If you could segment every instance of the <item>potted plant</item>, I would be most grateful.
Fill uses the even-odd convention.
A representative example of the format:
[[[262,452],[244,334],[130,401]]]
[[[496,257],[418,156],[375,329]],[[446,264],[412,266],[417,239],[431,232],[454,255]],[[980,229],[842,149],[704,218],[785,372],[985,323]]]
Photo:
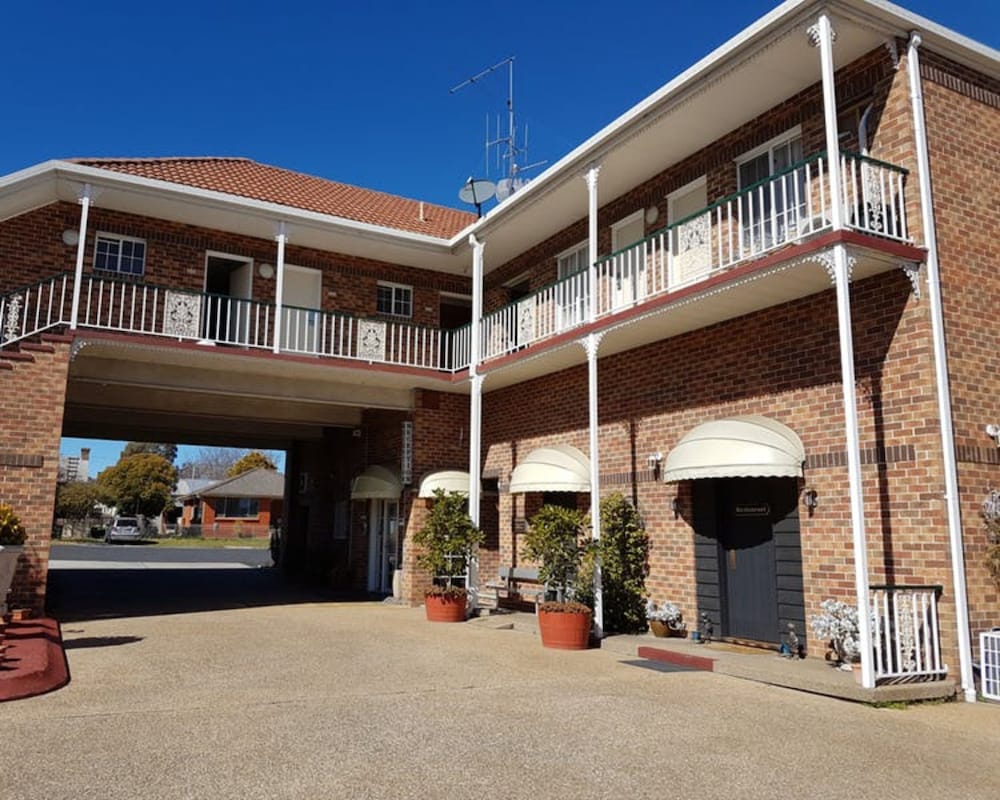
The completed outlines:
[[[840,667],[846,670],[852,670],[851,664],[860,660],[860,640],[857,610],[854,605],[828,598],[820,604],[823,613],[812,617],[811,626],[818,639],[828,642],[830,648],[826,655],[828,661],[834,661]]]
[[[648,600],[646,608],[646,616],[651,630],[656,637],[661,638],[674,636],[679,637],[686,637],[686,625],[683,620],[682,613],[678,605],[666,600],[658,606],[653,600]]]
[[[7,614],[7,608],[6,599],[12,583],[17,562],[23,550],[26,534],[19,518],[9,504],[0,502],[0,614]]]
[[[428,621],[445,622],[460,622],[466,619],[467,593],[465,586],[455,586],[455,578],[464,578],[475,549],[481,543],[483,536],[467,514],[467,499],[464,494],[437,489],[434,493],[431,508],[423,526],[415,533],[413,541],[422,549],[416,560],[419,566],[429,571],[435,583],[425,592],[425,610]]]
[[[525,538],[525,556],[539,564],[539,578],[549,592],[555,594],[555,600],[547,600],[538,605],[538,622],[543,646],[558,649],[584,649],[588,646],[592,614],[591,607],[576,600],[581,564],[589,546],[586,536],[586,519],[581,512],[546,504],[531,518]]]

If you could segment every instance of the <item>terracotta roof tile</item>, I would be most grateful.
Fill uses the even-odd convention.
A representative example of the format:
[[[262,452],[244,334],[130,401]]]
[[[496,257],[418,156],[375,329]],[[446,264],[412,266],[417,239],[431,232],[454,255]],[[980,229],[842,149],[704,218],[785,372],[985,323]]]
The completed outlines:
[[[244,158],[206,157],[176,158],[85,158],[71,159],[74,163],[150,179],[165,181],[320,213],[409,232],[449,238],[476,220],[475,214],[428,203],[423,204],[423,220],[420,219],[420,201],[328,180],[260,163]]]

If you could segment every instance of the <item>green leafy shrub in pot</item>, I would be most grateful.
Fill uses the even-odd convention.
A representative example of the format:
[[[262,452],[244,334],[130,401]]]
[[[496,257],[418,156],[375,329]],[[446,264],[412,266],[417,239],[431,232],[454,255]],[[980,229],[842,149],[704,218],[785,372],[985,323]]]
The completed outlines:
[[[576,612],[592,610],[589,605],[579,600],[592,598],[592,593],[582,586],[581,567],[584,559],[590,548],[590,541],[587,537],[586,516],[581,512],[552,505],[544,505],[530,520],[524,541],[526,558],[539,564],[539,580],[550,590],[555,592],[557,600],[542,602],[540,610]]]
[[[26,533],[21,523],[20,519],[15,513],[11,505],[0,502],[0,545],[22,545],[26,540]]]
[[[413,541],[422,549],[416,560],[418,565],[429,572],[436,582],[427,593],[454,596],[466,594],[466,588],[453,586],[453,578],[466,572],[474,550],[483,540],[483,533],[472,521],[467,512],[467,499],[464,494],[437,489],[434,493],[432,505],[423,526],[415,533]]]

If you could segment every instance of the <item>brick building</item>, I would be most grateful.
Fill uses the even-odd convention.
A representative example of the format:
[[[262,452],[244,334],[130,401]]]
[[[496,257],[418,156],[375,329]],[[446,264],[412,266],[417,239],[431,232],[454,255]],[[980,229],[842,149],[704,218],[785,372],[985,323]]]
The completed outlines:
[[[986,492],[1000,480],[999,444],[983,430],[998,417],[1000,335],[993,323],[1000,158],[1000,54],[882,0],[788,0],[590,138],[482,218],[234,158],[52,161],[0,178],[0,329],[3,337],[0,493],[21,511],[33,538],[17,584],[22,600],[41,604],[60,434],[243,445],[287,450],[286,565],[317,570],[339,585],[388,592],[418,603],[429,577],[416,570],[409,540],[426,510],[422,498],[445,473],[469,472],[471,511],[488,535],[478,563],[481,578],[518,563],[523,521],[548,498],[592,510],[600,496],[619,490],[637,505],[652,540],[650,595],[679,602],[689,619],[706,613],[723,637],[774,644],[790,623],[803,636],[808,618],[829,596],[881,609],[863,624],[865,681],[952,674],[971,698],[977,633],[1000,623],[997,586],[989,578],[980,510]]]

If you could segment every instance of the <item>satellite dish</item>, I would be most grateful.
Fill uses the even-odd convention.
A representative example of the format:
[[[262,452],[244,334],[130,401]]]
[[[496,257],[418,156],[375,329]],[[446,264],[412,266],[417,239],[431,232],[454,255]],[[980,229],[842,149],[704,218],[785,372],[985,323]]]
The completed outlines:
[[[496,187],[494,183],[488,180],[476,179],[470,177],[460,190],[458,196],[461,201],[476,206],[477,214],[481,217],[481,204],[496,196]]]

